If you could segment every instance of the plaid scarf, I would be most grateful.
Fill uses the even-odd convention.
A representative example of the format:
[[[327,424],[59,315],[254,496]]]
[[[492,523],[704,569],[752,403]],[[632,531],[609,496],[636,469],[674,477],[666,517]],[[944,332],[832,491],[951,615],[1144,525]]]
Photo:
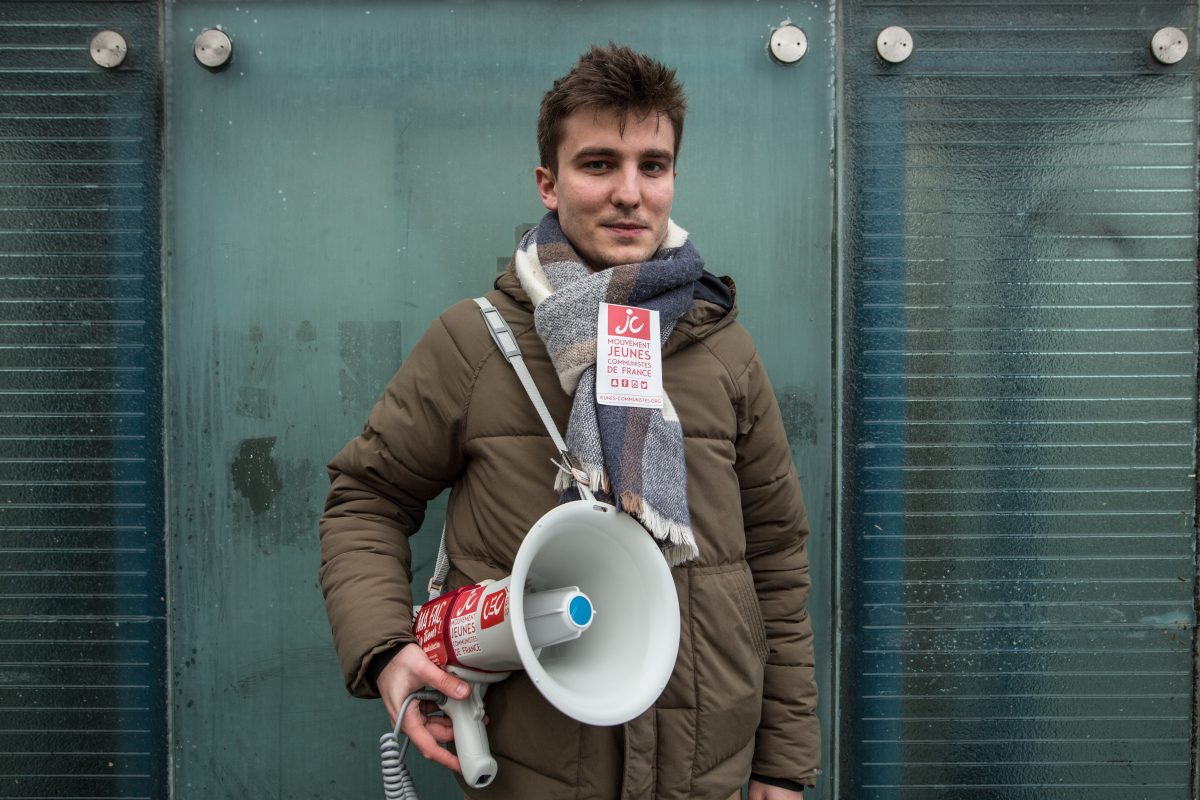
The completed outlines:
[[[550,212],[522,238],[514,257],[516,274],[534,304],[534,322],[555,367],[563,390],[574,397],[565,439],[570,450],[587,473],[592,490],[635,518],[656,540],[670,565],[680,564],[699,555],[690,523],[682,430],[674,408],[664,391],[662,409],[604,405],[596,403],[596,356],[599,303],[604,302],[658,310],[660,322],[660,345],[666,342],[678,319],[692,308],[695,281],[702,275],[703,261],[682,228],[669,221],[666,240],[649,261],[594,271],[585,265],[561,230],[557,214]],[[570,500],[576,495],[572,478],[561,471],[554,487]]]

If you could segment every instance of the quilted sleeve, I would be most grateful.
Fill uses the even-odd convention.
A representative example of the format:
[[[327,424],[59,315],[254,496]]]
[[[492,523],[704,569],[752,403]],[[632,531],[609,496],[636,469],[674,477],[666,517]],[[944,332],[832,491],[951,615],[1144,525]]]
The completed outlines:
[[[761,715],[752,769],[756,775],[814,785],[820,762],[820,732],[815,710],[817,701],[812,626],[805,606],[811,587],[806,545],[809,528],[804,502],[775,395],[757,353],[739,382],[744,393],[735,466],[738,475],[746,536],[747,556],[762,614],[768,647]]]
[[[371,412],[362,434],[348,443],[327,466],[331,483],[320,525],[320,582],[347,690],[359,697],[378,696],[367,675],[372,657],[413,640],[411,628],[412,600],[409,537],[421,527],[427,503],[455,481],[464,466],[461,431],[475,374],[455,344],[441,318],[434,322],[400,367]]]

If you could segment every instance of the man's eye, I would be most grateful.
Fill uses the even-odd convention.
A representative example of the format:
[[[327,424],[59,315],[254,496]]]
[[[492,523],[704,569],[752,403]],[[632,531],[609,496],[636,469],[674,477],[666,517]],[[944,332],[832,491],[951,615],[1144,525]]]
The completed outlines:
[[[591,161],[584,164],[584,169],[597,170],[601,170],[608,167],[608,162],[602,161]]]
[[[649,162],[643,165],[642,169],[647,172],[654,173],[661,173],[666,171],[665,165],[657,162]]]

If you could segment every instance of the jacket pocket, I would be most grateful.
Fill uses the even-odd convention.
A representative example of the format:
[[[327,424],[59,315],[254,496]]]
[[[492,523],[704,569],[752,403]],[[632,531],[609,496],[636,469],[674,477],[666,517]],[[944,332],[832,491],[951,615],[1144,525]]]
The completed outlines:
[[[757,608],[748,566],[743,562],[722,567],[693,569],[691,575],[694,636],[693,642],[697,704],[693,776],[700,776],[732,759],[745,760],[744,768],[748,770],[751,747],[761,716],[764,664],[766,647],[761,615]]]
[[[758,599],[753,586],[752,579],[747,572],[738,575],[745,579],[737,581],[731,587],[743,621],[752,637],[755,649],[761,664],[765,665],[769,652],[766,637],[765,627]]]

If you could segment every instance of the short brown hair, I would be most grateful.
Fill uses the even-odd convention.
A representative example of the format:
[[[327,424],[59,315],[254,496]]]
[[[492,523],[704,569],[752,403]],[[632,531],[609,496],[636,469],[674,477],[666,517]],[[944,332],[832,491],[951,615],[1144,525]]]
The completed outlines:
[[[682,137],[686,100],[683,89],[675,77],[675,70],[627,47],[611,43],[604,48],[593,45],[567,74],[555,81],[551,89],[543,97],[538,118],[537,135],[540,163],[553,171],[557,171],[557,149],[563,137],[563,121],[580,107],[614,111],[619,118],[622,134],[627,116],[631,111],[640,115],[663,114],[672,122],[675,142],[674,152],[677,157]]]

